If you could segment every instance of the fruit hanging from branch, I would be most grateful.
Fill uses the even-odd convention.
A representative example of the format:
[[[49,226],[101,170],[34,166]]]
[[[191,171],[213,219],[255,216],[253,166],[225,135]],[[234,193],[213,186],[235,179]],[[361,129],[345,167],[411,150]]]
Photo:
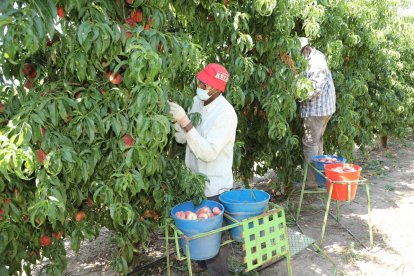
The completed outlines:
[[[45,235],[43,235],[42,237],[41,235],[40,242],[40,243],[42,247],[46,247],[50,245],[51,244],[51,240],[49,236]]]
[[[65,16],[65,11],[63,6],[59,6],[57,10],[57,14],[60,19],[63,19]]]

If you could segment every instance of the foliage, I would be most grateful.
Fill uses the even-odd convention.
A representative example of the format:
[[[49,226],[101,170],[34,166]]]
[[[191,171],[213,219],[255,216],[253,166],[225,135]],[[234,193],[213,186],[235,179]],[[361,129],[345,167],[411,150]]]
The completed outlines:
[[[118,248],[113,264],[117,272],[126,273],[136,246],[145,241],[152,230],[165,223],[172,206],[185,200],[203,198],[204,177],[187,171],[183,162],[184,147],[175,143],[166,103],[168,99],[190,107],[195,88],[194,74],[208,62],[220,62],[231,72],[231,79],[225,95],[236,108],[239,120],[235,153],[234,172],[239,179],[249,179],[254,172],[262,173],[273,167],[282,182],[289,183],[302,162],[301,143],[301,121],[298,117],[296,100],[305,98],[311,84],[299,73],[308,66],[299,53],[297,36],[309,36],[312,44],[325,53],[333,73],[337,92],[337,111],[330,123],[325,137],[327,153],[337,152],[351,160],[354,143],[366,146],[377,135],[405,136],[413,121],[413,21],[399,18],[396,12],[398,2],[390,0],[363,1],[259,0],[229,1],[185,0],[97,0],[35,0],[19,1],[5,0],[0,2],[0,68],[2,76],[0,98],[0,252],[0,275],[15,274],[23,269],[30,275],[31,264],[45,256],[52,261],[47,273],[59,275],[67,264],[62,238],[70,237],[72,249],[78,250],[82,240],[96,237],[99,228],[105,226],[113,231]]]

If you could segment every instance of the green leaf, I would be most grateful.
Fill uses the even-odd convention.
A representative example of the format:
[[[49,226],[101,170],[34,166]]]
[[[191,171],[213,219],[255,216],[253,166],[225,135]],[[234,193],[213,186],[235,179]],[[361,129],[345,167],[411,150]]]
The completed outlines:
[[[65,108],[63,104],[62,100],[57,100],[59,114],[61,118],[65,121],[67,121],[67,116],[68,116]]]
[[[86,183],[88,180],[89,176],[88,171],[89,171],[88,168],[88,164],[86,163],[82,163],[81,166],[81,171],[84,183]]]
[[[0,27],[2,27],[9,24],[12,24],[13,21],[11,16],[9,16],[1,15],[0,18]]]
[[[35,25],[37,34],[38,34],[38,37],[43,38],[45,35],[45,26],[43,21],[42,21],[40,17],[35,17],[34,20]]]
[[[91,24],[90,26],[89,22],[84,22],[79,26],[77,35],[78,41],[80,45],[83,45],[87,38],[89,33],[91,30]]]
[[[112,33],[111,31],[112,39],[115,42],[119,41],[120,37],[121,37],[121,33],[118,29],[118,26],[115,22],[112,27]]]
[[[125,162],[128,167],[131,167],[132,163],[133,147],[131,150],[130,148],[127,152],[127,153],[126,157]]]
[[[11,181],[11,179],[8,172],[7,167],[6,159],[2,158],[0,160],[0,171],[6,180]],[[2,157],[1,154],[0,157]]]
[[[54,28],[54,24],[53,20],[56,16],[57,12],[56,5],[53,0],[34,0],[33,2],[36,7],[39,14],[43,21],[47,27],[50,37],[53,37],[55,26]]]
[[[83,238],[83,235],[79,229],[75,229],[71,234],[71,248],[76,252],[78,252],[79,251],[81,242]]]
[[[63,160],[71,163],[75,163],[75,159],[74,161],[73,156],[75,153],[73,149],[68,147],[64,147],[61,149]]]
[[[77,71],[77,76],[79,80],[80,81],[81,81],[85,80],[86,74],[87,64],[84,53],[79,53],[75,62]]]
[[[62,163],[61,158],[60,151],[56,151],[58,152],[52,152],[48,153],[48,157],[44,165],[47,172],[52,175],[56,176],[57,175],[61,172],[63,166]]]
[[[23,124],[18,135],[18,140],[16,142],[16,146],[21,146],[26,139],[26,135],[27,135],[28,128],[26,124]]]
[[[117,137],[121,136],[120,135],[121,129],[121,125],[118,119],[114,116],[112,117],[111,118],[111,126]]]
[[[54,102],[50,102],[47,106],[50,116],[51,121],[54,126],[57,126],[58,122],[58,118],[56,112],[56,103]]]
[[[87,130],[89,138],[89,143],[93,143],[93,142],[95,139],[95,125],[94,121],[90,118],[89,117],[86,119],[87,125]]]
[[[128,61],[123,61],[118,64],[117,65],[114,69],[113,73],[117,73],[121,67],[128,64]]]

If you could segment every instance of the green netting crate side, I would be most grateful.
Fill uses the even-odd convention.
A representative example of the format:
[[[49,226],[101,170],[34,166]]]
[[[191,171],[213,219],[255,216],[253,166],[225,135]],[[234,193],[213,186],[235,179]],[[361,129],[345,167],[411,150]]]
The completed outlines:
[[[270,211],[264,215],[255,217],[244,221],[242,225],[243,229],[242,235],[244,240],[243,248],[245,256],[243,260],[247,267],[246,271],[249,271],[258,267],[266,263],[286,255],[289,254],[289,249],[284,210],[282,209],[278,209],[275,211]]]

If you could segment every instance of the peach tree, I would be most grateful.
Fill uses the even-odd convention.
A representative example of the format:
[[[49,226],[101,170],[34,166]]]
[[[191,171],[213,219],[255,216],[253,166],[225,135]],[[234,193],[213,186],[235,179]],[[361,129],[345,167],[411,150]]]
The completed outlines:
[[[6,81],[2,85],[2,126],[0,131],[1,149],[0,207],[2,211],[0,225],[0,251],[5,257],[0,260],[0,274],[12,274],[23,268],[30,275],[30,264],[46,256],[51,262],[47,273],[59,275],[67,264],[62,238],[70,237],[72,247],[77,251],[82,240],[96,237],[101,226],[112,230],[119,249],[114,260],[115,270],[127,272],[127,261],[132,258],[136,244],[146,240],[150,232],[164,220],[173,204],[189,199],[202,197],[204,178],[191,173],[186,169],[172,140],[170,123],[165,104],[169,96],[178,100],[189,95],[184,86],[199,66],[200,50],[189,38],[188,34],[167,24],[175,20],[172,12],[167,12],[168,1],[138,2],[131,4],[121,1],[2,1],[2,44],[1,57],[2,75]]]
[[[178,0],[35,0],[21,1],[5,0],[0,3],[0,68],[2,77],[0,95],[0,255],[0,275],[14,274],[23,270],[30,274],[32,264],[46,257],[51,261],[47,273],[60,275],[67,263],[63,238],[70,238],[72,249],[78,250],[83,239],[95,239],[101,226],[110,229],[118,249],[114,256],[113,264],[116,271],[126,273],[131,259],[137,247],[142,246],[152,232],[164,224],[173,205],[186,200],[203,198],[204,177],[187,171],[183,162],[184,147],[175,143],[166,102],[171,99],[188,108],[195,93],[195,74],[207,62],[220,62],[230,71],[231,77],[225,95],[238,112],[239,124],[236,140],[234,170],[236,178],[248,180],[254,172],[262,173],[271,168],[276,169],[280,182],[289,183],[298,175],[297,168],[302,164],[300,119],[297,112],[297,101],[305,98],[312,85],[301,74],[308,64],[299,54],[297,36],[308,36],[314,45],[325,53],[332,69],[337,90],[338,110],[331,122],[326,137],[327,150],[351,158],[354,145],[368,146],[376,134],[404,137],[408,126],[412,125],[413,78],[412,23],[397,16],[398,3],[390,0],[367,1],[255,0],[236,1]],[[193,114],[192,119],[196,123],[198,114]]]

